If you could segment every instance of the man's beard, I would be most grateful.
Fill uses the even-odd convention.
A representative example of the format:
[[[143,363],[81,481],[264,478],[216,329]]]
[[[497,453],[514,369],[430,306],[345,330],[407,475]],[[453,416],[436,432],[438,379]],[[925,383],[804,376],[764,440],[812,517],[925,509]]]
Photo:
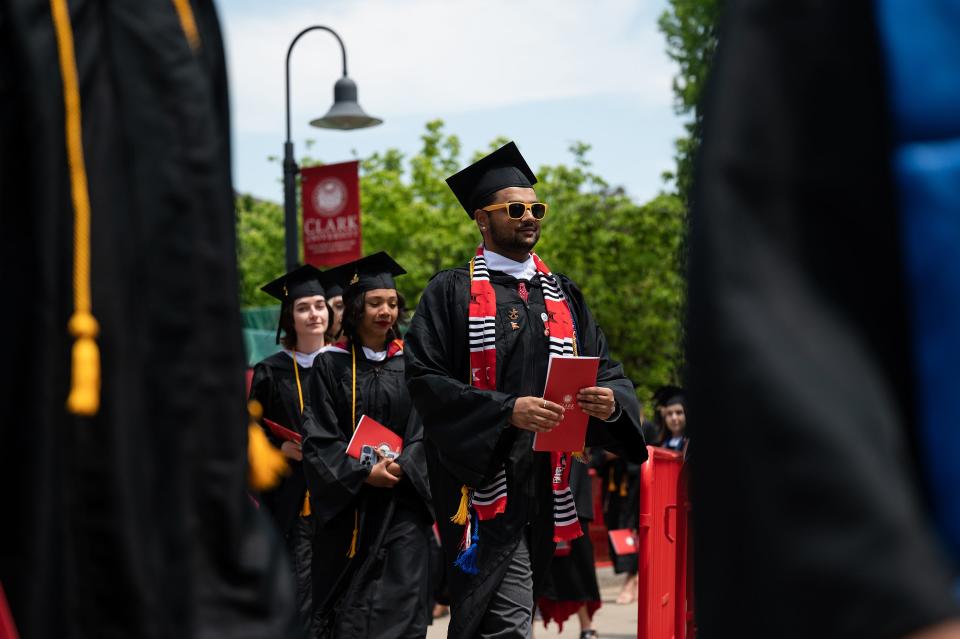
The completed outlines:
[[[491,236],[495,244],[501,249],[511,251],[524,251],[528,252],[532,251],[539,239],[540,235],[540,229],[538,225],[530,225],[522,226],[508,221],[504,226],[491,224]],[[520,233],[522,228],[529,228],[535,231],[535,236],[530,240],[526,240]]]

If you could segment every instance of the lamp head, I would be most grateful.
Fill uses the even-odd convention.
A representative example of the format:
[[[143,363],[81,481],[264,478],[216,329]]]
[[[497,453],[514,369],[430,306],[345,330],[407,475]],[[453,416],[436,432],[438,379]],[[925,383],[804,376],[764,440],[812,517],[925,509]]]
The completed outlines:
[[[336,83],[334,89],[334,103],[324,116],[309,122],[313,127],[344,130],[367,128],[381,124],[382,120],[366,114],[357,102],[357,86],[349,77],[343,76]]]

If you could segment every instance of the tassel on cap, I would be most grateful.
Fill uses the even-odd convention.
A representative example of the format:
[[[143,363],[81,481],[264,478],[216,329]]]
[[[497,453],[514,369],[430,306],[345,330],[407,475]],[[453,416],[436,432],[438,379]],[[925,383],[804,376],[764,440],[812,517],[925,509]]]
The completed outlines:
[[[247,404],[251,419],[248,429],[248,459],[249,467],[248,480],[251,487],[256,490],[261,491],[274,487],[279,481],[281,477],[289,472],[289,466],[284,457],[267,439],[262,429],[257,422],[262,416],[262,407],[256,400],[252,400]]]
[[[611,467],[608,474],[608,481],[607,492],[615,492],[617,488],[614,475],[614,469]]]
[[[628,493],[628,482],[626,472],[622,478],[620,485],[619,494],[620,497],[626,497]]]
[[[572,458],[577,461],[581,463],[587,463],[585,451],[581,450],[582,451],[576,451],[571,453]]]
[[[95,339],[99,332],[99,326],[92,314],[77,312],[71,318],[68,325],[69,333],[76,338],[72,350],[72,365],[71,388],[67,401],[67,408],[73,414],[86,417],[95,415],[99,408],[101,382],[100,367],[100,353]]]

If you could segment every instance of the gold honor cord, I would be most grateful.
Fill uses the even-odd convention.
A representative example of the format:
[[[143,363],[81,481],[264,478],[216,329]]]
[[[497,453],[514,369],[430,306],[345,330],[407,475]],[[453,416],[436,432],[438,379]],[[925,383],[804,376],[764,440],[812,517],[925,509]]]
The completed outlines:
[[[351,402],[353,431],[355,432],[357,427],[356,420],[356,347],[352,340],[350,340],[351,345],[352,365],[352,383]],[[347,557],[352,559],[356,555],[359,530],[358,527],[358,510],[355,509],[354,517],[355,521],[352,536],[351,544],[348,550]]]
[[[71,387],[67,402],[67,409],[76,416],[92,417],[98,412],[100,401],[100,353],[95,339],[99,332],[99,326],[91,311],[90,238],[90,204],[82,141],[82,123],[78,76],[70,15],[66,0],[51,0],[51,12],[55,30],[63,88],[67,156],[74,216],[74,311],[68,323],[68,330],[73,337]]]
[[[465,483],[461,487],[461,495],[456,512],[450,517],[450,521],[455,524],[465,526],[469,517],[470,489]],[[473,385],[473,376],[469,358],[469,342],[468,344],[468,376],[467,385]],[[475,262],[475,256],[469,262],[469,280],[472,286]]]
[[[193,11],[189,0],[172,0],[185,36],[192,50],[196,52],[200,45],[200,39]]]
[[[304,408],[304,403],[300,378],[299,373],[299,366],[296,357],[297,353],[295,349],[292,349],[293,355],[293,365],[297,387],[300,411],[301,415],[302,415]],[[309,516],[311,513],[310,498],[309,490],[307,490],[304,499],[299,515],[303,517]]]
[[[297,353],[295,349],[293,349],[293,366],[295,374],[295,378],[297,387],[300,411],[301,416],[304,410],[304,404],[301,383],[299,373],[299,368],[298,363],[296,357]]]

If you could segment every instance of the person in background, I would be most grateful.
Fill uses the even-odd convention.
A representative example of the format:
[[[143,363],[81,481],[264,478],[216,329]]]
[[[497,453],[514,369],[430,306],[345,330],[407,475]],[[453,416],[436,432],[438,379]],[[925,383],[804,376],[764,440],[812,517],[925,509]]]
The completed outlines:
[[[603,502],[604,523],[608,530],[627,529],[636,531],[639,521],[639,496],[640,464],[627,461],[605,451],[601,451],[604,457],[598,471],[604,485]],[[636,554],[617,555],[613,546],[608,540],[610,556],[615,574],[624,574],[624,580],[615,602],[619,605],[628,605],[636,601],[639,584],[638,579],[638,559]]]
[[[313,266],[305,264],[265,285],[260,289],[282,302],[276,340],[284,349],[255,364],[249,398],[260,403],[263,417],[295,433],[303,435],[303,412],[314,359],[325,343],[325,334],[329,321],[323,274]],[[288,460],[291,471],[276,487],[260,494],[260,501],[273,517],[286,542],[296,583],[298,609],[302,627],[308,629],[313,611],[311,566],[314,528],[302,465],[301,445],[275,432],[265,425],[264,431],[270,441]]]
[[[343,295],[343,289],[344,283],[332,279],[326,282],[327,303],[329,308],[330,318],[326,333],[326,341],[329,345],[335,343],[341,336],[341,325],[344,308]]]
[[[569,542],[558,544],[542,594],[536,602],[545,626],[554,621],[558,626],[558,632],[562,632],[564,623],[572,614],[576,614],[580,629],[580,639],[597,639],[598,635],[592,626],[592,619],[597,610],[602,606],[596,572],[593,544],[587,531],[593,518],[593,501],[592,480],[587,465],[578,463],[571,467],[570,485],[583,535]]]
[[[310,403],[306,410],[303,452],[306,478],[318,530],[314,542],[314,596],[317,622],[311,630],[322,637],[419,639],[425,636],[429,618],[429,560],[433,518],[422,438],[422,424],[409,395],[404,375],[405,364],[399,326],[405,318],[405,303],[393,279],[406,271],[382,251],[332,270],[330,276],[349,283],[344,291],[343,340],[324,350],[315,360]],[[361,416],[372,418],[403,439],[399,457],[381,457],[370,465],[346,453]]]
[[[686,434],[686,413],[685,406],[686,402],[683,388],[668,385],[659,388],[655,391],[654,396],[656,414],[655,418],[660,428],[665,434],[659,445],[670,450],[685,452],[688,441]]]
[[[603,495],[603,508],[604,524],[608,530],[627,529],[636,531],[639,523],[640,464],[629,462],[607,451],[596,450],[593,462],[604,486]],[[639,587],[638,574],[638,556],[634,554],[617,555],[612,544],[608,539],[609,551],[615,574],[624,574],[624,580],[620,592],[615,600],[618,605],[629,605],[636,601]],[[641,405],[641,430],[646,445],[661,446],[667,431],[659,420],[650,421],[646,419]]]

